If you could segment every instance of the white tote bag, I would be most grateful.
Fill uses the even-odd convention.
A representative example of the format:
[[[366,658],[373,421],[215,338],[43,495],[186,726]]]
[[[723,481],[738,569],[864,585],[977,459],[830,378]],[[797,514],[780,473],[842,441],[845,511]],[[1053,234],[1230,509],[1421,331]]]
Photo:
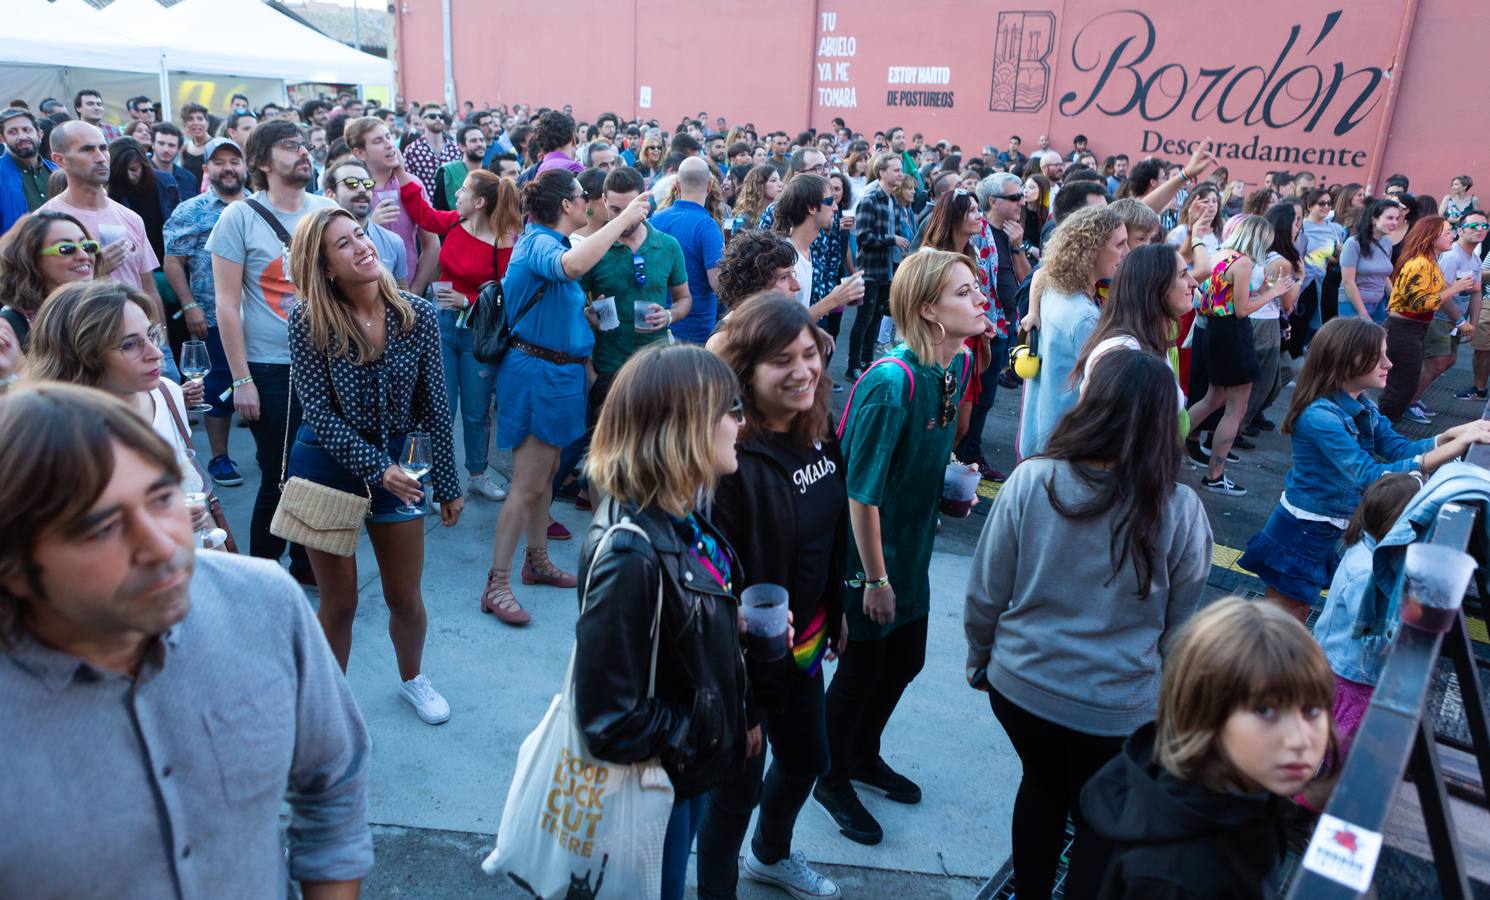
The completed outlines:
[[[572,653],[562,692],[555,696],[538,727],[522,742],[494,848],[481,866],[488,875],[503,875],[536,898],[547,900],[590,900],[654,898],[660,895],[663,844],[674,801],[674,790],[660,762],[654,759],[631,765],[618,765],[592,759],[586,750],[583,735],[575,723],[572,704],[574,657]],[[662,601],[661,579],[651,631],[652,645],[648,698],[654,696]],[[625,519],[611,526],[599,542],[586,579],[585,597],[599,556],[616,530],[623,529],[647,536],[644,530]]]

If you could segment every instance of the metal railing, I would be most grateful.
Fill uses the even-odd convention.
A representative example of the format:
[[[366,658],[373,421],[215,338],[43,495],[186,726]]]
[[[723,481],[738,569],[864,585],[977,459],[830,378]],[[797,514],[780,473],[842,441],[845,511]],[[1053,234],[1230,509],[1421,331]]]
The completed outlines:
[[[1462,607],[1451,629],[1443,635],[1408,627],[1400,628],[1343,771],[1288,895],[1291,900],[1328,900],[1359,897],[1362,892],[1321,872],[1333,866],[1310,867],[1315,844],[1334,834],[1332,818],[1378,839],[1395,799],[1404,774],[1417,788],[1426,831],[1444,899],[1468,900],[1472,895],[1454,824],[1432,726],[1425,714],[1425,699],[1441,657],[1451,662],[1462,697],[1463,708],[1482,786],[1490,786],[1490,726]],[[1480,598],[1487,598],[1487,556],[1482,540],[1472,540],[1480,511],[1473,506],[1446,502],[1426,539],[1432,543],[1476,554],[1478,564],[1473,587]],[[1490,467],[1490,447],[1477,445],[1469,460]],[[1377,841],[1368,840],[1342,842],[1348,852]],[[1334,853],[1333,861],[1348,860],[1348,853]],[[1379,856],[1369,862],[1374,871]]]

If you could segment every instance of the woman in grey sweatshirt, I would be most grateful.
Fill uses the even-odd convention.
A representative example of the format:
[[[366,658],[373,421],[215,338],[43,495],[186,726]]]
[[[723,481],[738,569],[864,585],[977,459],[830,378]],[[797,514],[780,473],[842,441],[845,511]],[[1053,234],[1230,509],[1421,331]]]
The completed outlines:
[[[1013,810],[1013,865],[1021,896],[1049,896],[1069,812],[1078,823],[1066,896],[1080,897],[1100,879],[1104,852],[1081,822],[1076,800],[1083,783],[1120,749],[1123,738],[1155,716],[1165,642],[1196,610],[1211,565],[1212,533],[1203,507],[1191,488],[1181,485],[1175,378],[1166,364],[1151,354],[1120,348],[1099,358],[1081,401],[1058,422],[1043,453],[1019,464],[995,501],[973,559],[964,611],[969,685],[989,693],[992,708],[1021,759],[1024,773]]]

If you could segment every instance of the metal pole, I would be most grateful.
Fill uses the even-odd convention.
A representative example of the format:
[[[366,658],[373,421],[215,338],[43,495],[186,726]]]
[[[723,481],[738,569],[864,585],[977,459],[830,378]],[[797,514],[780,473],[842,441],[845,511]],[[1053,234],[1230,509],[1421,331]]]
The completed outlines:
[[[447,107],[453,111],[456,106],[453,70],[452,29],[451,0],[441,0],[443,23],[443,37],[445,100]]]
[[[360,13],[357,0],[353,0],[352,6],[354,30],[354,48],[360,51],[362,49],[360,37]]]
[[[172,114],[172,105],[170,96],[169,80],[165,55],[162,51],[159,60],[159,70],[158,74],[160,95],[158,115],[159,121],[169,121]]]

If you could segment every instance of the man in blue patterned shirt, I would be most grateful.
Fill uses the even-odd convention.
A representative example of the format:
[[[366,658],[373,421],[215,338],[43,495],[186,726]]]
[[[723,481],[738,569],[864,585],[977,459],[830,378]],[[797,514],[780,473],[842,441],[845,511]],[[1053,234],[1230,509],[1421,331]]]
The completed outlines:
[[[181,315],[192,338],[206,342],[213,365],[204,382],[204,401],[213,406],[205,418],[212,456],[207,471],[218,485],[237,486],[244,481],[226,452],[234,404],[221,398],[232,380],[218,331],[211,254],[206,248],[207,240],[225,208],[244,197],[246,171],[242,150],[228,138],[215,138],[204,149],[204,166],[211,189],[179,204],[163,227],[165,257],[163,266],[167,280],[182,303]]]

